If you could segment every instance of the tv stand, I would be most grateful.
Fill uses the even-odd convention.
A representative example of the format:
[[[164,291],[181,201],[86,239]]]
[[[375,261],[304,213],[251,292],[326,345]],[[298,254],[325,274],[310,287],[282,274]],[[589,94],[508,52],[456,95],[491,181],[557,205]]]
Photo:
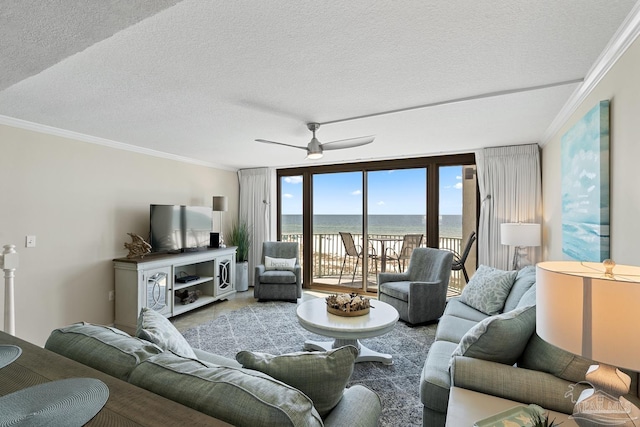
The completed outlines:
[[[115,327],[135,335],[138,315],[143,307],[150,308],[169,318],[219,300],[223,300],[235,293],[235,268],[236,246],[217,249],[205,249],[193,252],[148,254],[142,258],[120,258],[114,260],[115,278]],[[176,294],[183,295],[185,290],[192,293],[193,298],[188,298],[189,303],[183,304]],[[198,276],[198,279],[180,283],[174,279],[181,276]]]

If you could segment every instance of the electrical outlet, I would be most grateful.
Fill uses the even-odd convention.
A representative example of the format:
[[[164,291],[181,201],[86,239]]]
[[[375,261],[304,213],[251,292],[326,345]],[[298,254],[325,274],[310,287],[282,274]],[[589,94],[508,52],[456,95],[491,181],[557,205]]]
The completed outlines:
[[[113,301],[115,297],[115,292],[116,291],[112,290],[110,291],[109,291],[108,295],[108,299],[109,301]]]
[[[36,247],[36,236],[34,235],[28,235],[27,237],[26,235],[26,240],[25,247],[29,248],[34,247]]]

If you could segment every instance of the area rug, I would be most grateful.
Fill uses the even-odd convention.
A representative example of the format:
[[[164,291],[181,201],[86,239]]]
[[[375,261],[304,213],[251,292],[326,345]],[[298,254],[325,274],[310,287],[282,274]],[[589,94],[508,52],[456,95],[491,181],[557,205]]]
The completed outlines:
[[[349,385],[362,384],[375,391],[380,396],[383,406],[380,426],[422,426],[422,407],[419,397],[419,386],[420,374],[430,347],[434,340],[436,325],[410,327],[399,321],[392,331],[382,336],[362,340],[363,344],[376,351],[392,354],[394,362],[391,366],[375,362],[357,363]],[[214,320],[186,330],[183,334],[192,347],[235,359],[236,353],[242,350],[258,351],[273,354],[281,354],[303,350],[303,344],[306,339],[319,340],[330,340],[329,338],[317,335],[307,331],[298,324],[295,312],[297,305],[287,302],[258,302],[222,315]]]

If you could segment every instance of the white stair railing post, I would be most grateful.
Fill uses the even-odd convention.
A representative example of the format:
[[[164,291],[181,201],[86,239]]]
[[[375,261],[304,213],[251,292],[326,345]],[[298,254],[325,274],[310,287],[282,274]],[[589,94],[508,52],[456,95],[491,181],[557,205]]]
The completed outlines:
[[[4,325],[4,331],[12,335],[15,335],[15,316],[14,293],[14,281],[15,271],[18,266],[19,260],[18,254],[15,250],[15,245],[4,245],[4,250],[0,256],[0,268],[4,269],[5,289],[5,302]]]

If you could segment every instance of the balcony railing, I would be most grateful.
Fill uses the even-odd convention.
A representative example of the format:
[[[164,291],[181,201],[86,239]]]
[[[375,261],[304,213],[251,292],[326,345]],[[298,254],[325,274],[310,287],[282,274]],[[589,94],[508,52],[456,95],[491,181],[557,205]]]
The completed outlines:
[[[339,234],[314,234],[312,243],[313,253],[313,279],[338,279],[345,260],[343,279],[351,280],[356,262],[356,257],[345,257],[345,247]],[[400,252],[404,235],[373,235],[369,236],[369,254],[377,254],[377,261],[370,259],[369,275],[368,280],[373,276],[373,283],[377,280],[375,276],[375,267],[372,262],[378,262],[377,269],[381,272],[381,241],[384,241],[386,250]],[[462,240],[461,238],[442,237],[439,240],[439,248],[451,250],[460,254]],[[449,286],[450,293],[455,294],[461,293],[465,283],[460,271],[452,271]],[[297,242],[300,248],[300,255],[302,260],[303,240],[303,234],[282,234],[282,241]],[[358,247],[362,247],[363,239],[362,234],[353,234],[354,242]],[[356,274],[357,278],[362,276],[362,260],[360,260]],[[391,271],[397,266],[387,263],[387,271]]]

